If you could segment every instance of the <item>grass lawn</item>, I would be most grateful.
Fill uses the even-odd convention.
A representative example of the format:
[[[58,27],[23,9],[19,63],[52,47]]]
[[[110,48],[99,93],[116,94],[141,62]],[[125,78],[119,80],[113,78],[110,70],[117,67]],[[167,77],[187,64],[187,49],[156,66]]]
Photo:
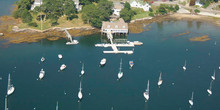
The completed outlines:
[[[136,13],[137,14],[133,16],[132,19],[132,20],[139,19],[147,17],[149,17],[148,13],[149,15],[149,12],[147,12],[140,8],[132,8],[132,11],[133,9]]]
[[[66,20],[66,16],[63,16],[58,19],[58,21],[59,25],[53,26],[51,26],[51,21],[49,20],[43,21],[42,29],[45,30],[43,29],[48,29],[54,27],[65,27],[63,28],[67,27],[65,28],[72,27],[80,27],[91,26],[88,24],[84,24],[81,17],[81,14],[78,14],[78,17],[80,18],[75,18],[75,19],[68,21],[70,20]],[[36,29],[40,30],[41,28],[41,21],[36,20],[37,16],[37,15],[32,14],[33,18],[33,22],[36,22],[38,26],[36,27],[32,27],[30,26],[26,23],[19,24],[19,28],[29,28]]]

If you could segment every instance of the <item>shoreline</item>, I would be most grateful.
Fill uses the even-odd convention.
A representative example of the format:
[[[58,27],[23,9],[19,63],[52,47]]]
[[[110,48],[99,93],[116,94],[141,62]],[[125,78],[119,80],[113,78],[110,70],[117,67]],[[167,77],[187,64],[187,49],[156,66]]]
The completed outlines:
[[[41,40],[41,39],[45,39],[52,40],[52,41],[57,40],[60,38],[66,38],[65,34],[62,27],[55,27],[44,30],[43,31],[35,29],[28,28],[24,29],[20,29],[15,25],[19,23],[19,20],[13,18],[8,16],[3,16],[1,17],[0,18],[0,33],[3,33],[4,35],[0,37],[0,39],[9,41],[7,43],[7,44],[14,43],[16,44],[21,43],[28,43],[37,42]],[[178,20],[197,21],[211,23],[217,26],[220,26],[220,19],[218,18],[207,16],[202,15],[198,15],[174,13],[175,14],[163,15],[165,16],[148,17],[140,19],[132,20],[129,24],[129,32],[132,33],[140,33],[144,31],[149,31],[151,27],[149,25],[148,29],[144,29],[144,27],[154,22],[160,22],[172,20]],[[83,36],[95,34],[100,32],[100,29],[95,28],[90,26],[84,26],[82,27],[72,27],[66,28],[72,36],[73,37]],[[5,19],[1,19],[5,17],[7,18]]]

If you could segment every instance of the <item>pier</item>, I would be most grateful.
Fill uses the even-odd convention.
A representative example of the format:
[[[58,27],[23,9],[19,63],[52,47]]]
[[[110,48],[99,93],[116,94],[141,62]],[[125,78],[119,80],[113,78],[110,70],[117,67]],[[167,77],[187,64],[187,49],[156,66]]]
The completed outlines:
[[[70,39],[70,42],[67,42],[66,45],[71,45],[80,43],[76,40],[72,40],[72,37],[69,33],[65,27],[64,29],[63,29],[65,33],[67,38]]]

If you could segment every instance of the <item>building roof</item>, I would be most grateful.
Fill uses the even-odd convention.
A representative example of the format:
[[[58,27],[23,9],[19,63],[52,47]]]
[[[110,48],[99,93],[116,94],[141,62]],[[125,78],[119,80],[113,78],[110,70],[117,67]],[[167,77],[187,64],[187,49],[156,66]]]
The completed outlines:
[[[124,22],[124,21],[121,17],[118,21],[112,22],[107,22],[103,21],[102,24],[102,29],[128,29],[128,24]]]
[[[114,9],[123,9],[125,7],[121,4],[114,4]]]
[[[43,2],[43,0],[35,0],[36,4],[37,3]]]

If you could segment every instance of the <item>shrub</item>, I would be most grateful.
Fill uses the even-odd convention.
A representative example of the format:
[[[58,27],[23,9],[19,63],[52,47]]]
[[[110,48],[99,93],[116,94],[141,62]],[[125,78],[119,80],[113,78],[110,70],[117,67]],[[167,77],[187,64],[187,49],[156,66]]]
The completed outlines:
[[[149,16],[153,17],[155,15],[151,12],[150,11]]]
[[[148,11],[153,12],[153,9],[151,8],[148,9],[150,10]]]
[[[51,24],[51,26],[56,26],[60,24],[56,21],[53,21]]]
[[[36,27],[38,26],[36,22],[35,22],[28,23],[29,26]]]
[[[196,13],[200,13],[200,10],[196,9],[193,11]]]

